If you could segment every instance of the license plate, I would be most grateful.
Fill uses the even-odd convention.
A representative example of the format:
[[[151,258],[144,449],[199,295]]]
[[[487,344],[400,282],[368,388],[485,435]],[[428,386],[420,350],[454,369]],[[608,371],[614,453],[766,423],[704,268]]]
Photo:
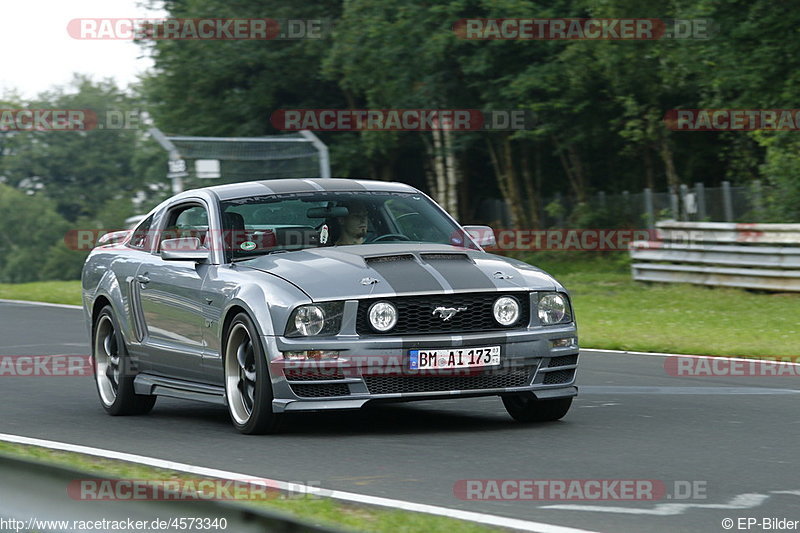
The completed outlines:
[[[410,370],[434,369],[446,369],[469,368],[500,365],[500,346],[491,346],[491,347],[448,349],[410,350]]]

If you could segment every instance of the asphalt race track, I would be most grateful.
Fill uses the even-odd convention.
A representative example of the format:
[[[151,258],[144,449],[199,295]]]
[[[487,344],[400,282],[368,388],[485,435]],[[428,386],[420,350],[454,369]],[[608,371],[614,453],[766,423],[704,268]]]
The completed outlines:
[[[0,377],[0,432],[115,450],[269,478],[308,483],[335,489],[604,532],[675,531],[723,531],[723,518],[783,518],[800,521],[800,482],[797,444],[800,432],[800,377],[672,377],[665,371],[665,357],[582,352],[578,377],[581,392],[569,414],[561,422],[525,426],[511,421],[498,398],[453,400],[377,406],[362,411],[295,415],[281,436],[244,437],[233,430],[224,407],[160,398],[151,416],[109,418],[102,409],[91,377]],[[464,501],[453,495],[454,483],[464,479],[613,480],[661,480],[673,496],[675,481],[695,482],[705,490],[705,499],[642,501]],[[88,354],[88,340],[81,310],[0,302],[0,355]]]

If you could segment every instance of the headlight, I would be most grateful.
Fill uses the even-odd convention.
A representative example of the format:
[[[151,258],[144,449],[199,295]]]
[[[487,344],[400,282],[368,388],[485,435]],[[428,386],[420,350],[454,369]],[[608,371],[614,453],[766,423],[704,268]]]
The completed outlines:
[[[286,329],[286,337],[292,337],[327,335],[335,335],[340,331],[343,306],[343,302],[332,302],[330,303],[324,303],[298,306],[292,313],[289,319]]]
[[[384,301],[380,301],[371,305],[368,312],[369,321],[372,328],[379,332],[386,332],[390,330],[396,325],[398,318],[397,308],[392,303]]]
[[[493,306],[493,312],[495,320],[500,324],[504,326],[509,326],[515,323],[518,319],[520,315],[520,310],[518,301],[514,298],[506,296],[502,296],[496,300]]]
[[[300,307],[295,314],[294,321],[295,329],[303,336],[317,335],[321,332],[325,324],[325,318],[323,310],[319,306],[313,305]]]
[[[565,295],[558,293],[546,293],[539,296],[538,313],[539,320],[542,325],[550,325],[571,322],[572,319],[568,300]]]

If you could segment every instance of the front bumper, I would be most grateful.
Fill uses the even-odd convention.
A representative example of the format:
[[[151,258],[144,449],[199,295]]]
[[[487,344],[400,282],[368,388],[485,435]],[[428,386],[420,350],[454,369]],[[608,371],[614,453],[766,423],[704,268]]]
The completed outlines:
[[[394,337],[356,337],[314,341],[312,346],[307,339],[288,339],[284,337],[264,336],[263,342],[269,356],[274,398],[273,407],[274,412],[295,411],[311,411],[358,408],[371,401],[402,401],[494,395],[530,391],[542,400],[575,396],[578,389],[574,386],[578,359],[577,335],[574,323],[565,326],[455,335],[434,335]],[[501,364],[495,367],[421,372],[409,370],[409,350],[416,349],[487,347],[501,345]],[[282,351],[333,350],[340,351],[339,359],[327,361],[284,361]],[[553,340],[575,337],[574,345],[566,347],[553,347]]]

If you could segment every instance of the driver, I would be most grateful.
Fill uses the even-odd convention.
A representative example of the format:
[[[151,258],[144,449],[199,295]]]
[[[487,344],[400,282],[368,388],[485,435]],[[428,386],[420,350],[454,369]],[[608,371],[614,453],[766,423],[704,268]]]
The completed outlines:
[[[368,231],[367,212],[366,204],[358,200],[350,200],[340,203],[339,205],[348,208],[348,215],[343,217],[337,217],[336,220],[340,233],[338,237],[335,241],[335,245],[346,245],[363,244]]]

